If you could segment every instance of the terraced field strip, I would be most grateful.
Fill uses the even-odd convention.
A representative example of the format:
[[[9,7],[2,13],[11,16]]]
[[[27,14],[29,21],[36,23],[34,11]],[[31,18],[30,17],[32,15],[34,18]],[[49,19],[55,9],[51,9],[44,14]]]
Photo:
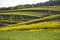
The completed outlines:
[[[27,12],[22,11],[18,12],[12,12],[0,13],[0,14],[5,15],[23,15],[30,16],[34,16],[39,17],[43,15],[41,12],[41,14],[38,12]]]
[[[0,20],[0,22],[22,22],[24,21],[20,21],[8,20]]]

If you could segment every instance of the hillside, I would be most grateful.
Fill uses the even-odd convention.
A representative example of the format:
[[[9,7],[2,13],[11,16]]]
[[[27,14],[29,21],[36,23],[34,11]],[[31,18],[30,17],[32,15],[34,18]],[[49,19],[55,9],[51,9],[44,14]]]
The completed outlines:
[[[41,18],[32,20],[29,20],[26,22],[19,23],[15,25],[16,24],[8,26],[1,28],[0,29],[1,30],[5,31],[6,30],[15,30],[18,29],[16,30],[22,29],[20,30],[27,29],[35,29],[39,28],[37,29],[44,28],[60,28],[60,21],[58,22],[59,21],[55,22],[49,22],[50,20],[54,20],[58,18],[60,18],[60,14],[56,14],[58,15],[54,15]],[[47,21],[48,21],[48,22],[47,23]]]
[[[0,11],[0,40],[60,40],[59,36],[60,38],[60,6],[42,6],[40,7],[30,8],[22,9],[14,10],[10,10]],[[36,36],[36,34],[37,34],[37,35]]]
[[[25,3],[30,3],[30,2],[27,1],[32,1],[31,3],[33,3],[36,1],[37,2],[38,0],[32,0],[34,1],[31,0],[8,0],[10,1],[6,0],[0,0],[1,4],[1,6],[0,4],[1,9],[0,7],[0,40],[60,40],[60,0],[49,0],[45,2],[42,2],[42,1],[46,1],[45,0],[41,0],[39,1],[41,1],[41,2],[35,4],[27,4]],[[15,6],[11,6],[7,7],[9,4],[10,3],[11,5],[15,5],[15,3],[16,2],[16,4],[20,4]],[[24,3],[24,5],[23,5],[18,3]],[[14,2],[12,1],[16,1],[15,2]],[[26,1],[28,2],[23,2]],[[3,6],[5,7],[1,7],[2,6]],[[11,3],[9,2],[11,1]],[[3,1],[5,2],[2,2]]]

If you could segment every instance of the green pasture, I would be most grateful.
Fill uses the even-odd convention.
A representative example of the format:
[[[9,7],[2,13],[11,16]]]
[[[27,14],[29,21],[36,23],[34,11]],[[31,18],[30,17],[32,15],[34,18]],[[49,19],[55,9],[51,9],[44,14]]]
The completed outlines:
[[[60,32],[51,32],[53,31],[48,32],[44,31],[45,32],[37,32],[39,31],[35,32],[31,32],[21,31],[6,31],[4,32],[0,32],[0,40],[60,40]]]

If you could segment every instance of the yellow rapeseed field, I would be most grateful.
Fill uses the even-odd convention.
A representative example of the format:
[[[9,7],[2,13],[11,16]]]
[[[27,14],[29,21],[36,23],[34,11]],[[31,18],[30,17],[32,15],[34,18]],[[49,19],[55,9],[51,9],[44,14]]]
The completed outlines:
[[[16,30],[23,29],[35,29],[40,28],[38,29],[43,28],[59,28],[60,26],[60,22],[41,22],[43,23],[39,23],[27,25],[20,25],[8,27],[9,26],[1,28],[0,29],[0,30],[5,31],[9,30],[13,30],[16,29],[14,30],[18,29]]]

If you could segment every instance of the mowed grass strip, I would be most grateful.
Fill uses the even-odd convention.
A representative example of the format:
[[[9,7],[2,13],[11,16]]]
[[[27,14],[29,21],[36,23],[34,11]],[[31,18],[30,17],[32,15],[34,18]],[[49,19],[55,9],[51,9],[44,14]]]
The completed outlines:
[[[51,10],[60,11],[60,6],[40,6],[42,7],[37,7],[31,8],[21,9],[22,10]],[[20,9],[19,9],[19,10],[20,10]]]

